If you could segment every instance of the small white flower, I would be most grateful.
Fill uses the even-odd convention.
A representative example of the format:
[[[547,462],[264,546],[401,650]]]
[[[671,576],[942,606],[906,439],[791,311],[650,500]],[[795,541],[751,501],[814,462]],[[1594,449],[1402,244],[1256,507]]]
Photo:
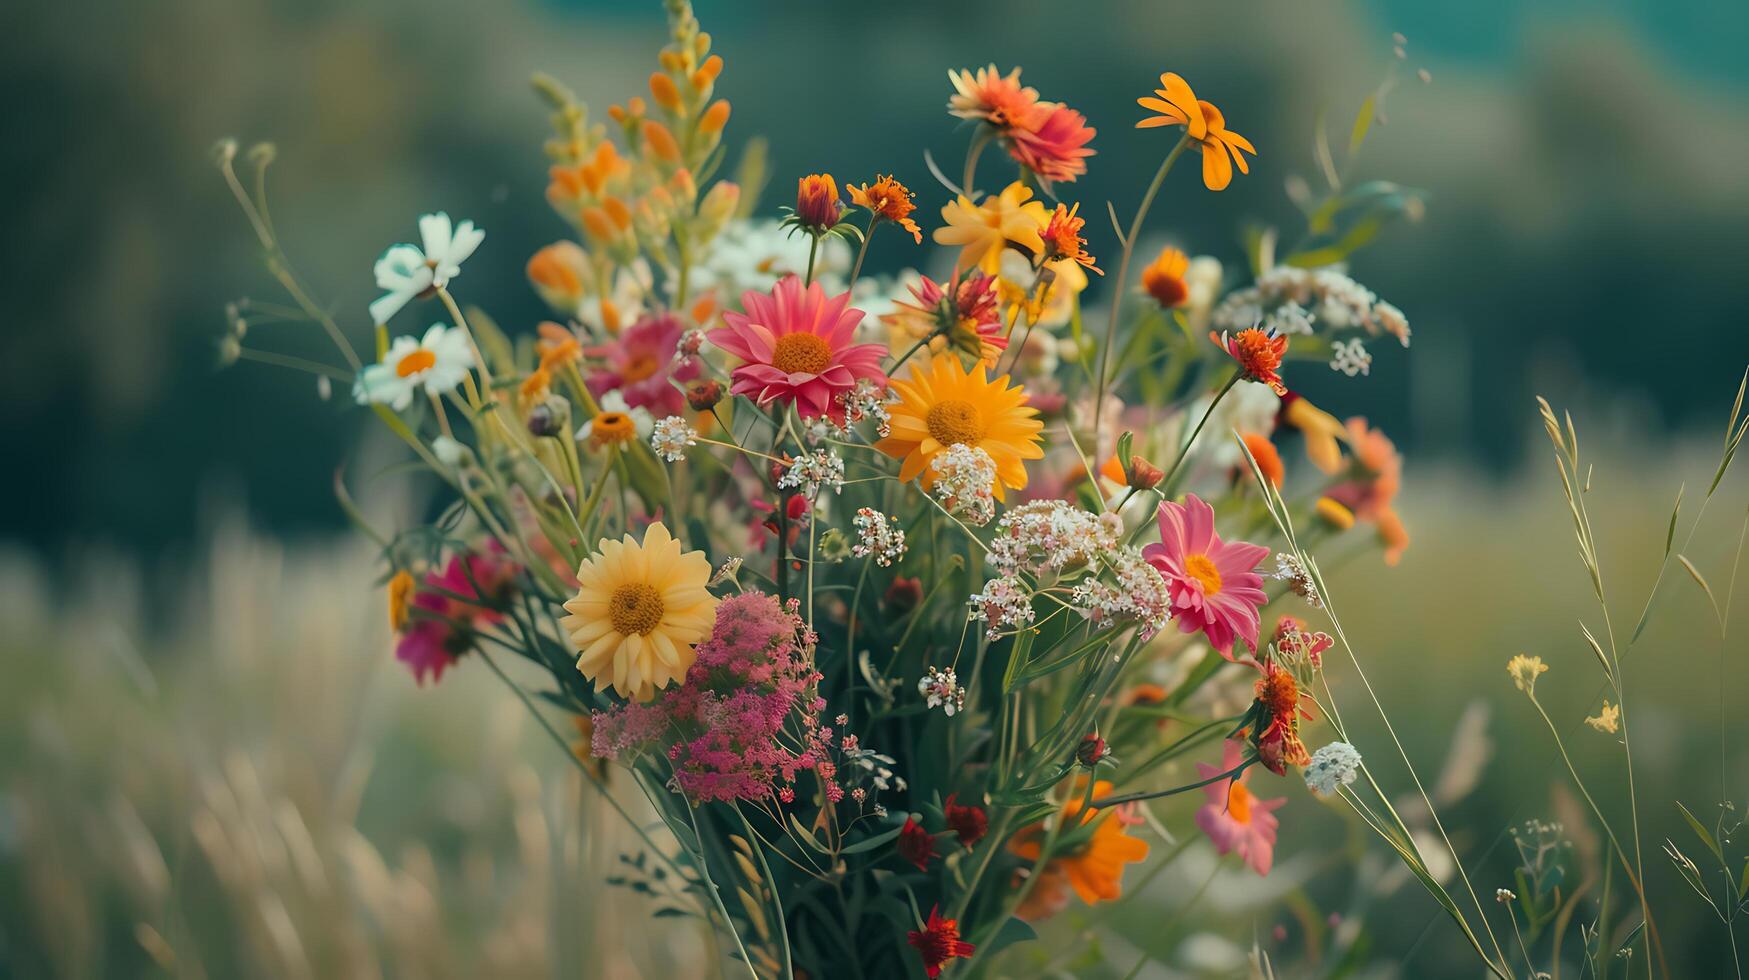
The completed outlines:
[[[1281,334],[1298,334],[1309,335],[1313,333],[1313,315],[1298,303],[1292,300],[1288,300],[1264,318],[1264,325]]]
[[[459,274],[461,265],[483,241],[484,233],[466,219],[454,227],[446,212],[422,215],[418,221],[424,248],[404,243],[391,246],[376,262],[374,269],[377,286],[388,291],[369,305],[373,323],[384,324],[415,297],[446,285],[449,280]]]
[[[992,641],[1000,637],[1005,627],[1015,631],[1032,623],[1035,617],[1031,602],[1031,592],[1017,575],[1004,575],[987,582],[982,592],[973,594],[967,599],[972,608],[971,619],[987,623],[986,637]]]
[[[852,554],[857,557],[872,557],[878,566],[887,567],[904,555],[907,547],[905,532],[898,527],[897,519],[867,507],[858,510],[852,522],[858,533],[858,541],[852,548]]]
[[[1372,357],[1365,349],[1360,340],[1357,338],[1346,341],[1336,340],[1332,345],[1332,357],[1330,364],[1332,369],[1343,373],[1350,377],[1369,374]]]
[[[987,524],[995,515],[994,487],[997,471],[994,460],[985,449],[957,443],[930,459],[930,468],[934,475],[931,491],[947,511],[976,526]]]
[[[779,489],[799,489],[810,497],[816,496],[823,488],[838,493],[842,491],[845,477],[844,461],[836,454],[828,450],[815,450],[810,454],[794,459],[787,470],[777,481]]]
[[[685,459],[687,447],[695,446],[698,433],[681,416],[668,416],[655,422],[651,438],[652,447],[660,457],[669,462],[678,462]]]
[[[918,685],[919,693],[925,697],[926,705],[930,709],[941,707],[946,715],[950,717],[963,708],[966,693],[958,684],[954,669],[949,667],[942,670],[930,665],[925,676],[919,679]]]
[[[472,347],[461,330],[434,323],[419,340],[407,335],[396,338],[380,362],[365,368],[354,382],[354,397],[360,404],[385,403],[398,412],[411,405],[416,390],[422,386],[428,394],[439,395],[459,385],[475,363]]]
[[[1322,608],[1322,598],[1308,570],[1296,555],[1278,551],[1276,555],[1277,569],[1268,577],[1287,582],[1290,590],[1301,597],[1314,608]]]
[[[1309,789],[1318,795],[1330,795],[1340,787],[1353,784],[1362,761],[1360,753],[1351,744],[1339,741],[1326,744],[1315,751],[1304,771],[1304,779]]]

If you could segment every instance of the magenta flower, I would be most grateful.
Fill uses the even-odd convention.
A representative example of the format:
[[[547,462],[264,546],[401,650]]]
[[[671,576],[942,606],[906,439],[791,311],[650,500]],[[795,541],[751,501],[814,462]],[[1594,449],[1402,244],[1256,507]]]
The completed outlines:
[[[837,417],[843,412],[836,399],[851,392],[863,378],[882,386],[886,380],[879,364],[887,349],[881,344],[854,344],[853,336],[865,313],[849,306],[849,292],[828,299],[818,282],[803,288],[799,278],[792,274],[779,281],[769,295],[749,290],[742,295],[743,313],[728,311],[722,315],[726,326],[708,332],[710,342],[746,362],[733,370],[731,394],[747,396],[761,406],[780,400],[796,404],[804,419],[825,415]]]
[[[429,572],[411,601],[412,618],[396,642],[395,657],[408,666],[421,686],[428,677],[439,682],[444,671],[474,646],[476,629],[502,621],[502,614],[496,610],[506,601],[520,567],[507,557],[495,540],[483,552],[453,556],[441,571]]]
[[[603,364],[589,374],[587,385],[596,398],[614,389],[621,392],[630,408],[645,408],[657,417],[682,414],[686,408],[685,395],[671,381],[688,382],[698,378],[699,364],[695,357],[676,358],[677,347],[685,330],[682,321],[671,312],[648,315],[624,330],[612,343],[588,349],[587,353],[603,360]]]
[[[1192,493],[1183,504],[1163,502],[1158,515],[1162,541],[1143,548],[1142,556],[1160,572],[1168,586],[1172,613],[1182,633],[1203,632],[1212,646],[1232,661],[1235,637],[1243,638],[1255,651],[1259,643],[1260,608],[1267,598],[1262,588],[1262,577],[1253,570],[1270,553],[1267,547],[1241,542],[1224,542],[1214,528],[1214,509]]]
[[[1218,781],[1202,787],[1209,801],[1196,812],[1195,820],[1222,856],[1234,852],[1260,875],[1267,875],[1271,867],[1279,822],[1273,812],[1287,802],[1285,797],[1266,800],[1254,796],[1246,785],[1249,769],[1237,778]],[[1243,758],[1241,742],[1227,741],[1220,767],[1198,762],[1197,770],[1204,780],[1234,769]]]

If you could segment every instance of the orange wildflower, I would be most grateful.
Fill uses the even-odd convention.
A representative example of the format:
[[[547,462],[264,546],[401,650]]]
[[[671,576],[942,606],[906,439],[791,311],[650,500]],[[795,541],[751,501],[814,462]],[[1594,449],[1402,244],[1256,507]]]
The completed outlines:
[[[872,184],[865,184],[860,187],[846,184],[846,190],[853,203],[870,211],[875,220],[885,219],[894,223],[913,235],[915,242],[920,245],[922,236],[919,226],[910,216],[916,207],[912,194],[905,186],[890,175],[879,175]]]
[[[717,100],[708,107],[700,118],[699,127],[700,131],[708,134],[712,134],[721,132],[730,116],[731,110],[730,103],[726,100]]]
[[[1187,254],[1177,248],[1165,247],[1158,255],[1142,272],[1143,289],[1164,309],[1171,309],[1182,305],[1188,300],[1189,292],[1185,277],[1190,262]]]
[[[526,267],[527,276],[544,302],[558,311],[570,313],[575,311],[584,291],[585,280],[589,276],[588,259],[581,247],[571,241],[560,241],[543,247],[531,256]]]
[[[1030,125],[1039,103],[1037,90],[1021,85],[1019,79],[1021,69],[1016,67],[1007,75],[1001,75],[994,64],[975,70],[949,71],[948,75],[956,90],[948,105],[949,112],[959,118],[983,121],[1001,130]]]
[[[1072,845],[1069,853],[1052,857],[1039,869],[1045,831],[1042,822],[1019,831],[1007,844],[1012,854],[1035,863],[1033,873],[1040,877],[1017,912],[1022,918],[1041,919],[1066,904],[1065,891],[1070,889],[1088,905],[1121,897],[1121,880],[1125,864],[1143,861],[1149,853],[1149,844],[1128,834],[1132,819],[1122,807],[1107,814],[1096,808],[1083,813],[1084,786],[1071,791],[1058,819],[1077,830],[1093,823],[1092,833],[1082,842]],[[1100,780],[1093,786],[1093,799],[1110,794],[1112,784]]]
[[[652,97],[657,104],[671,111],[677,111],[681,104],[681,97],[678,87],[669,75],[658,72],[650,75],[649,86]]]
[[[1288,765],[1303,767],[1310,762],[1310,754],[1299,735],[1299,723],[1301,719],[1311,720],[1314,716],[1304,702],[1310,698],[1303,695],[1293,674],[1270,659],[1263,666],[1264,676],[1255,683],[1256,707],[1262,711],[1261,724],[1256,741],[1262,763],[1276,775],[1283,775]]]
[[[1243,378],[1267,385],[1279,395],[1287,395],[1287,390],[1278,371],[1288,346],[1288,337],[1276,336],[1255,327],[1242,330],[1230,337],[1224,333],[1217,335],[1211,332],[1209,337],[1239,363]]]
[[[1256,154],[1255,148],[1247,139],[1227,129],[1222,112],[1211,103],[1197,99],[1193,91],[1179,75],[1169,72],[1161,76],[1162,88],[1156,90],[1156,97],[1139,97],[1138,104],[1156,113],[1137,122],[1136,128],[1150,128],[1174,125],[1184,126],[1189,139],[1193,141],[1203,156],[1203,180],[1210,190],[1221,191],[1230,183],[1235,163],[1241,173],[1248,173],[1248,164],[1242,153]]]
[[[1070,207],[1058,204],[1048,222],[1043,234],[1046,261],[1068,259],[1098,274],[1104,274],[1093,264],[1096,259],[1085,251],[1085,239],[1080,235],[1086,221],[1077,216],[1078,203]]]
[[[1347,430],[1335,417],[1311,404],[1307,399],[1291,391],[1283,399],[1280,415],[1282,420],[1301,432],[1305,442],[1306,455],[1324,474],[1335,475],[1342,467],[1342,452],[1339,441],[1347,439]]]
[[[409,617],[409,608],[416,586],[416,581],[409,571],[402,569],[397,571],[387,584],[387,593],[390,624],[393,631],[399,633],[407,624]]]
[[[539,337],[536,342],[536,350],[539,355],[540,370],[550,370],[561,365],[581,360],[583,353],[581,343],[571,330],[559,324],[547,320],[537,326]]]

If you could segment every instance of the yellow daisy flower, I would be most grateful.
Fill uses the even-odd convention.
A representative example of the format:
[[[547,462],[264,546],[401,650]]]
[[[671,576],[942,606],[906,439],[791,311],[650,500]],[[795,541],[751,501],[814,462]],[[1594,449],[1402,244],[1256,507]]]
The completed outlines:
[[[932,233],[937,244],[962,247],[957,263],[961,266],[975,265],[987,274],[994,275],[1000,271],[1001,254],[1009,242],[1022,246],[1035,255],[1043,251],[1042,233],[1049,221],[1049,213],[1041,202],[1032,200],[1032,190],[1017,180],[997,195],[987,196],[978,206],[962,195],[942,208],[941,215],[946,224]]]
[[[712,625],[718,600],[705,589],[712,570],[702,551],[682,552],[682,547],[662,523],[653,523],[646,529],[641,543],[628,534],[620,542],[602,538],[598,552],[582,562],[577,573],[579,592],[563,605],[569,614],[560,623],[580,655],[577,668],[599,691],[610,687],[629,700],[648,701],[657,690],[682,679],[695,658],[693,645],[705,637]]]
[[[1008,374],[992,380],[987,377],[988,366],[980,362],[969,372],[952,352],[935,355],[928,364],[914,367],[908,380],[893,380],[890,385],[900,400],[889,407],[891,435],[876,442],[876,449],[901,460],[900,480],[918,479],[926,489],[934,480],[931,459],[957,443],[987,451],[997,466],[997,479],[992,491],[997,500],[1004,500],[1004,488],[1024,489],[1028,479],[1023,460],[1043,458],[1040,433],[1044,424],[1036,418],[1037,410],[1026,406],[1027,394],[1021,386],[1009,384]]]

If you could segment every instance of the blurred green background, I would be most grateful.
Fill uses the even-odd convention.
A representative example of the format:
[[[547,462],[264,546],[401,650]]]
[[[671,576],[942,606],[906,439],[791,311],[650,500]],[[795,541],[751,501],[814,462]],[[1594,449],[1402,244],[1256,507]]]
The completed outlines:
[[[489,234],[458,288],[511,329],[529,329],[543,312],[521,276],[527,253],[566,232],[543,203],[545,114],[526,83],[536,68],[556,75],[599,111],[639,91],[664,33],[659,3],[427,0],[78,0],[10,9],[0,23],[0,77],[12,126],[0,149],[6,325],[0,329],[0,528],[5,668],[0,729],[0,974],[127,975],[148,970],[153,946],[135,927],[225,931],[166,910],[227,906],[243,921],[204,974],[335,975],[382,953],[386,975],[577,972],[632,976],[697,969],[703,947],[666,948],[658,931],[581,933],[547,924],[601,914],[584,881],[615,859],[568,836],[580,804],[550,746],[512,720],[479,671],[420,695],[387,658],[368,555],[347,544],[330,488],[335,467],[365,452],[363,418],[300,374],[251,364],[215,371],[226,301],[278,297],[207,153],[217,136],[275,141],[274,214],[290,254],[357,340],[366,337],[371,261],[426,209],[474,218]],[[959,160],[966,136],[945,113],[946,69],[994,62],[1089,115],[1099,156],[1067,196],[1127,213],[1159,158],[1155,135],[1133,130],[1134,101],[1166,67],[1188,76],[1261,151],[1252,174],[1218,196],[1177,179],[1150,221],[1155,231],[1239,267],[1242,221],[1295,225],[1284,182],[1315,176],[1309,147],[1321,114],[1338,138],[1391,61],[1392,31],[1408,36],[1405,70],[1356,172],[1427,189],[1427,214],[1360,255],[1351,272],[1409,315],[1414,348],[1378,350],[1372,378],[1310,377],[1303,389],[1335,414],[1372,416],[1409,453],[1402,510],[1417,541],[1398,571],[1361,559],[1341,569],[1350,628],[1419,765],[1436,771],[1471,701],[1487,702],[1492,759],[1447,816],[1478,859],[1511,822],[1554,818],[1557,755],[1500,668],[1511,652],[1542,652],[1565,724],[1592,710],[1597,680],[1572,621],[1591,611],[1531,394],[1572,409],[1597,460],[1604,559],[1618,620],[1632,620],[1653,579],[1676,486],[1687,481],[1692,516],[1748,345],[1749,9],[1736,0],[1542,0],[1052,4],[973,2],[701,3],[697,12],[728,63],[718,91],[734,103],[729,142],[768,136],[777,188],[816,169],[857,180],[890,170],[916,190],[930,218],[942,197],[921,159]],[[1630,666],[1646,685],[1636,742],[1650,887],[1667,905],[1666,942],[1685,977],[1725,975],[1723,932],[1657,853],[1665,835],[1694,848],[1672,802],[1709,815],[1745,783],[1740,724],[1721,734],[1729,693],[1746,690],[1738,641],[1721,648],[1705,599],[1678,570]],[[1406,891],[1358,906],[1380,974],[1471,977],[1431,903]],[[1328,910],[1369,890],[1310,860],[1343,825],[1297,791],[1282,842]],[[1723,593],[1744,499],[1740,475],[1723,485],[1691,556]],[[1146,925],[1202,881],[1166,876],[1103,939],[1117,963],[1165,937]],[[1290,918],[1207,905],[1194,927],[1233,945]],[[871,269],[933,262],[890,235],[870,254]],[[1614,750],[1583,728],[1577,734],[1614,802]],[[266,326],[277,350],[321,352],[314,329]],[[440,922],[458,930],[452,957],[409,954]],[[582,934],[628,943],[608,967],[579,953]],[[1496,849],[1476,876],[1485,892],[1510,882],[1511,860]],[[220,837],[259,854],[227,880]],[[286,808],[316,829],[301,865]],[[356,883],[355,906],[322,900],[341,873]],[[1095,255],[1117,252],[1105,221],[1088,221]],[[331,666],[289,691],[285,663]],[[566,885],[545,848],[570,849]],[[335,948],[289,951],[318,935]],[[1160,957],[1194,974],[1181,949]]]

